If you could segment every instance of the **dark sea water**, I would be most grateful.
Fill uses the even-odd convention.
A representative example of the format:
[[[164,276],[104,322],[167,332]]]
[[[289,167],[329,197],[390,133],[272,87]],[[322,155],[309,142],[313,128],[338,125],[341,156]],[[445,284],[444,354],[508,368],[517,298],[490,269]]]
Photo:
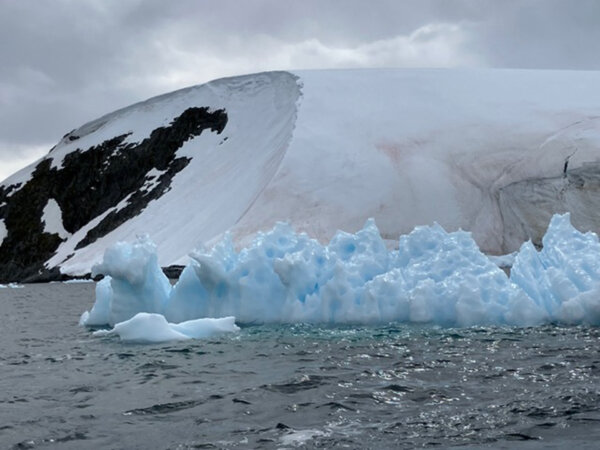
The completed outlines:
[[[600,329],[588,327],[488,328],[452,329],[398,325],[375,327],[258,326],[242,328],[241,333],[208,340],[156,345],[122,344],[116,337],[98,338],[76,324],[82,311],[91,307],[94,297],[93,284],[28,285],[22,289],[0,289],[0,374],[0,447],[9,449],[46,448],[87,449],[324,448],[376,449],[425,447],[496,448],[600,448]]]

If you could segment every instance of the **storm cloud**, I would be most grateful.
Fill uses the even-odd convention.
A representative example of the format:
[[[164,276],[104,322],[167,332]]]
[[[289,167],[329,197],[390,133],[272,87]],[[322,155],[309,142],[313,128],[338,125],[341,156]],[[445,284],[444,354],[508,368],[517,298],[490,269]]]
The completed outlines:
[[[219,77],[265,70],[286,69],[370,67],[494,67],[593,70],[600,69],[600,2],[592,0],[492,0],[378,0],[374,1],[342,0],[319,1],[261,0],[179,1],[166,3],[159,0],[94,0],[14,1],[4,0],[0,5],[0,179],[46,152],[67,132],[105,113],[151,96]]]

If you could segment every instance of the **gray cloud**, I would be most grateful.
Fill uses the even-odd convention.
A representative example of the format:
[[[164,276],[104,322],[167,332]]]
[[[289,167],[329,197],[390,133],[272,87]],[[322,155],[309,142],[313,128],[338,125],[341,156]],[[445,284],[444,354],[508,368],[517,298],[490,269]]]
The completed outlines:
[[[598,25],[600,18],[600,2],[593,0],[580,0],[573,2],[558,0],[539,0],[517,1],[502,2],[504,7],[496,11],[493,7],[488,18],[473,25],[472,30],[475,51],[480,54],[486,54],[492,66],[501,67],[543,69],[561,69],[600,70],[600,29]]]
[[[52,1],[21,0],[0,2],[0,167],[0,178],[4,178],[19,163],[29,161],[51,147],[66,132],[107,112],[153,95],[223,76],[272,69],[347,67],[370,67],[463,66],[574,69],[600,69],[598,54],[600,3],[593,0],[417,0],[411,1],[321,0],[230,0],[210,1],[180,0],[168,3],[158,0],[56,0]]]

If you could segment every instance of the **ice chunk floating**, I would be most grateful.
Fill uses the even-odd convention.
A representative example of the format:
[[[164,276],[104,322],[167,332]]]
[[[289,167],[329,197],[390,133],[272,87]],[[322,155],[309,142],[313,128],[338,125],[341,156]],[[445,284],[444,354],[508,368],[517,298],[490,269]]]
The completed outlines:
[[[600,324],[600,244],[595,233],[579,233],[571,224],[569,214],[553,216],[543,241],[543,250],[538,252],[530,242],[525,243],[515,257],[510,277],[481,252],[468,232],[462,231],[448,233],[439,225],[417,227],[410,234],[400,237],[397,250],[388,250],[373,220],[369,220],[361,231],[355,234],[338,232],[326,247],[303,233],[297,235],[288,224],[279,223],[270,232],[258,234],[250,246],[237,253],[228,237],[211,249],[192,252],[192,261],[184,270],[177,284],[172,287],[160,269],[153,244],[145,236],[130,244],[120,243],[106,251],[103,262],[93,270],[107,277],[97,285],[95,306],[81,319],[85,325],[114,324],[130,319],[140,312],[162,314],[167,322],[179,323],[200,318],[235,316],[239,324],[297,322],[363,324],[397,322],[431,323],[446,326],[501,324],[526,326],[552,322],[572,324]]]
[[[188,321],[177,324],[172,324],[167,322],[164,316],[159,314],[145,313],[138,313],[133,318],[116,324],[112,330],[98,330],[93,334],[97,336],[102,336],[118,334],[122,341],[140,343],[153,343],[169,341],[186,340],[196,338],[205,338],[223,333],[240,331],[235,324],[235,317],[229,317],[214,319],[207,318]]]

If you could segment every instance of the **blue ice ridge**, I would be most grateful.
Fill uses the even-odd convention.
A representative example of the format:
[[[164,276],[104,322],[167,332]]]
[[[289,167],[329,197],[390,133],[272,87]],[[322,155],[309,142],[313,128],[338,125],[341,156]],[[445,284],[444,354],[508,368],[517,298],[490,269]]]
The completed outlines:
[[[91,311],[83,316],[82,323],[89,325],[113,325],[131,318],[140,312],[163,314],[168,322],[177,323],[196,319],[233,316],[242,324],[279,323],[376,324],[394,322],[432,323],[444,326],[505,325],[530,326],[548,323],[600,325],[600,242],[594,233],[582,233],[571,226],[569,213],[553,216],[543,240],[543,248],[540,252],[529,242],[524,243],[517,254],[509,276],[481,252],[468,231],[447,232],[439,225],[416,227],[410,234],[400,236],[397,249],[388,250],[373,219],[368,220],[363,229],[354,234],[338,231],[328,245],[323,245],[303,233],[296,233],[287,223],[277,223],[271,231],[258,234],[249,247],[236,251],[229,234],[212,249],[194,251],[177,284],[172,286],[158,264],[156,246],[145,236],[132,243],[118,243],[105,251],[103,262],[93,267],[93,273],[106,275],[96,286],[96,301]]]

